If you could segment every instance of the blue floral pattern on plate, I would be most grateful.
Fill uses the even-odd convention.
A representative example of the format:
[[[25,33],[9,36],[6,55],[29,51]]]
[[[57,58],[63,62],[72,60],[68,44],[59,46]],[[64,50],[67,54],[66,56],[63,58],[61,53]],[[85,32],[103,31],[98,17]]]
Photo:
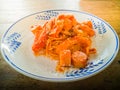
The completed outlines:
[[[77,69],[79,70],[74,70],[66,72],[66,77],[80,77],[91,74],[92,73],[96,70],[94,67],[98,67],[104,63],[104,60],[103,59],[101,60],[96,64],[92,63],[94,62],[89,62],[87,66],[85,68]]]
[[[59,13],[55,11],[48,11],[44,12],[41,16],[41,14],[36,16],[35,19],[40,20],[48,20],[52,17],[56,17]]]
[[[91,20],[93,25],[93,29],[97,29],[99,34],[103,34],[107,32],[107,30],[104,24],[104,22],[100,22],[100,21],[96,23],[95,22],[93,19],[88,19]]]
[[[21,44],[22,43],[18,41],[18,37],[19,38],[22,36],[18,33],[15,32],[13,33],[7,37],[6,36],[5,45],[6,43],[9,49],[11,54],[14,53]]]

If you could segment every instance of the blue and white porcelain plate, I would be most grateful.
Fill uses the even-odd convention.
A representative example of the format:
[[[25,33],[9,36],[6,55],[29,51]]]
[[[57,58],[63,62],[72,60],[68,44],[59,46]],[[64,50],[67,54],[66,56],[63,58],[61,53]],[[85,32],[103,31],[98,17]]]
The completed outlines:
[[[49,11],[44,11],[35,13],[27,16],[21,19],[16,22],[11,26],[9,28],[5,33],[2,38],[1,43],[1,52],[5,60],[6,61],[15,69],[19,72],[30,77],[40,80],[58,82],[62,82],[79,80],[87,78],[96,74],[105,69],[114,59],[118,52],[119,46],[119,40],[117,35],[115,31],[108,23],[101,19],[91,14],[84,12],[69,10],[47,10]],[[96,33],[95,37],[93,37],[93,48],[94,46],[97,50],[97,54],[95,55],[91,55],[87,67],[83,69],[74,69],[72,68],[64,73],[59,73],[55,71],[56,64],[57,62],[53,60],[49,60],[49,58],[41,56],[39,57],[34,56],[31,47],[34,40],[34,37],[30,29],[31,26],[36,24],[40,24],[42,25],[48,20],[60,14],[73,14],[78,21],[81,22],[89,20],[92,21],[93,25],[93,27]]]

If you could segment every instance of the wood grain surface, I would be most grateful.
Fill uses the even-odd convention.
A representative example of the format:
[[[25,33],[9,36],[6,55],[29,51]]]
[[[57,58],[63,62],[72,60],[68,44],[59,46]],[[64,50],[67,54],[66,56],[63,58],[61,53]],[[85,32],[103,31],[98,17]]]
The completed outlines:
[[[1,39],[1,38],[4,33],[9,27],[11,25],[16,21],[21,18],[27,15],[37,12],[45,10],[54,9],[68,9],[84,11],[91,13],[105,20],[106,21],[114,28],[120,38],[120,0],[0,0],[0,41]],[[23,75],[19,73],[9,66],[2,57],[0,53],[0,90],[114,90],[112,89],[116,90],[120,88],[120,52],[119,50],[118,54],[113,62],[110,66],[100,73],[94,76],[87,79],[73,82],[65,83],[54,83],[41,81],[30,78]]]

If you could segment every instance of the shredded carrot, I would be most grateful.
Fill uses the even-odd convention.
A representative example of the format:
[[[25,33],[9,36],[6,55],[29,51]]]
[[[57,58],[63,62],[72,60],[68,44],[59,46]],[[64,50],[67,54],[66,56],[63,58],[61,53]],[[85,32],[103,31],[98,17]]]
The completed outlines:
[[[92,43],[91,36],[92,38],[95,34],[95,32],[92,27],[92,23],[91,21],[81,22],[81,23],[77,21],[73,15],[66,15],[62,14],[55,18],[53,18],[46,22],[43,26],[39,25],[32,26],[32,33],[33,33],[35,37],[34,42],[32,48],[33,51],[35,55],[39,55],[43,54],[40,52],[42,52],[47,56],[49,56],[54,59],[58,60],[59,63],[58,64],[56,67],[57,69],[55,70],[60,71],[64,71],[64,67],[77,67],[81,68],[85,67],[85,66],[88,60],[87,60],[90,54],[94,54],[97,52],[95,48],[91,48]],[[77,59],[72,58],[73,56],[77,54],[74,52],[77,52],[79,58],[79,55],[81,59]],[[76,63],[80,61],[82,61],[82,63],[84,62],[85,64],[78,64]],[[87,58],[84,60],[82,60],[83,57],[80,55],[83,55]],[[79,61],[76,61],[77,60]],[[74,63],[71,63],[72,62]]]

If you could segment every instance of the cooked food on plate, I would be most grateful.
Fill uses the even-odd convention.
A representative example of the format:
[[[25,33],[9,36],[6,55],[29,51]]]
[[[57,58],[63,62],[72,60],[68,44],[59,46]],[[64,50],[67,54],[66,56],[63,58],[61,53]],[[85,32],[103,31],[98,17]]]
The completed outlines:
[[[33,46],[32,44],[32,49],[35,55],[37,56],[44,55],[58,61],[58,63],[56,67],[56,70],[60,72],[64,72],[67,69],[72,68],[70,67],[77,68],[83,68],[86,66],[89,59],[90,54],[94,54],[97,52],[95,48],[92,48],[92,42],[91,38],[95,35],[95,31],[93,30],[92,23],[91,21],[79,22],[76,19],[73,15],[69,14],[62,14],[57,17],[55,17],[51,19],[46,22],[45,22],[43,26],[41,25],[35,25],[31,27],[32,31],[32,32],[34,35],[35,36]]]

